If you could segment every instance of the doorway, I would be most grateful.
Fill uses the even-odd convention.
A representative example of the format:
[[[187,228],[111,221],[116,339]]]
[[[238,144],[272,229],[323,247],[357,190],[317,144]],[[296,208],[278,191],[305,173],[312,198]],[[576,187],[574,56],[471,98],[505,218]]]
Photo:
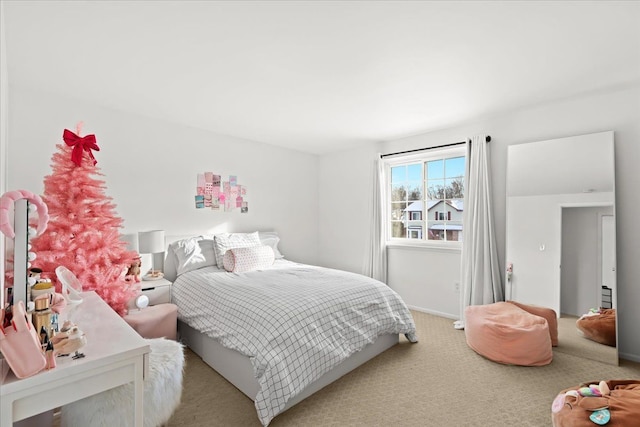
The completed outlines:
[[[603,306],[602,287],[604,285],[615,290],[615,225],[612,206],[579,206],[579,207],[562,207],[561,276],[560,313],[578,317],[586,313],[592,308],[597,308]]]

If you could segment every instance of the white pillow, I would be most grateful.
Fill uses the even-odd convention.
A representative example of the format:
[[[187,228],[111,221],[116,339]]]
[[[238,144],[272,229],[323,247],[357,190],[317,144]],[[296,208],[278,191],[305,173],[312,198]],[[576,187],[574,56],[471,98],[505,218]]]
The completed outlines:
[[[176,271],[178,275],[201,268],[209,266],[216,266],[216,258],[214,248],[214,241],[212,236],[203,236],[201,235],[172,243],[171,246],[177,258],[177,262]]]
[[[235,248],[240,248],[257,246],[261,245],[258,232],[257,231],[252,233],[222,233],[214,235],[214,245],[216,261],[218,266],[223,268],[223,258],[225,253],[229,250]]]
[[[281,242],[277,232],[265,232],[259,231],[259,237],[262,245],[270,246],[273,250],[275,259],[280,259],[285,257],[280,253],[278,247],[278,243]]]
[[[273,250],[270,246],[261,246],[238,248],[234,248],[227,251],[223,257],[223,265],[225,269],[230,272],[238,273],[263,269],[272,265],[275,259]]]

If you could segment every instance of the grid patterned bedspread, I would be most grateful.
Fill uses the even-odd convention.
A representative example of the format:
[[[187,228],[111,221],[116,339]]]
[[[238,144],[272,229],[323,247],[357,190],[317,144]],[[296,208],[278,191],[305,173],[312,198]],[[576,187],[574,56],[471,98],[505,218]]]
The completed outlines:
[[[179,276],[173,285],[173,301],[178,307],[178,318],[193,328],[217,340],[226,347],[237,351],[250,358],[259,387],[255,402],[258,417],[265,426],[284,408],[288,400],[298,394],[309,384],[350,356],[372,342],[380,335],[390,333],[406,334],[410,340],[415,340],[415,324],[404,302],[394,291],[384,284],[364,276],[351,273],[279,260],[270,269],[237,274],[211,267],[202,268]]]

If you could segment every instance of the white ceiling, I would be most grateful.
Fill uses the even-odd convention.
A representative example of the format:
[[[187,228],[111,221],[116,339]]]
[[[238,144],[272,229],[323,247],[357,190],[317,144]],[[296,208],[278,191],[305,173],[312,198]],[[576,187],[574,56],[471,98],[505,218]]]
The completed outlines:
[[[640,2],[534,2],[306,1],[263,1],[259,2],[169,1],[3,1],[9,83],[73,95],[104,106],[244,138],[315,153],[335,151],[366,143],[397,139],[536,104],[598,90],[634,84],[640,81]]]

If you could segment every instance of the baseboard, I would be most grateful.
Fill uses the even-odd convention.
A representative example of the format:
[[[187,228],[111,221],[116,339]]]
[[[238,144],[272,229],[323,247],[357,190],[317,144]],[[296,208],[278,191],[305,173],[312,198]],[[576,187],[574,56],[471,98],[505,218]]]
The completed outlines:
[[[619,359],[622,359],[638,363],[640,363],[640,356],[638,355],[628,353],[624,353],[620,352],[618,353]]]
[[[459,318],[457,315],[455,315],[448,313],[441,312],[434,310],[427,309],[420,307],[409,305],[406,306],[411,310],[413,310],[442,317],[451,319],[456,320]]]

